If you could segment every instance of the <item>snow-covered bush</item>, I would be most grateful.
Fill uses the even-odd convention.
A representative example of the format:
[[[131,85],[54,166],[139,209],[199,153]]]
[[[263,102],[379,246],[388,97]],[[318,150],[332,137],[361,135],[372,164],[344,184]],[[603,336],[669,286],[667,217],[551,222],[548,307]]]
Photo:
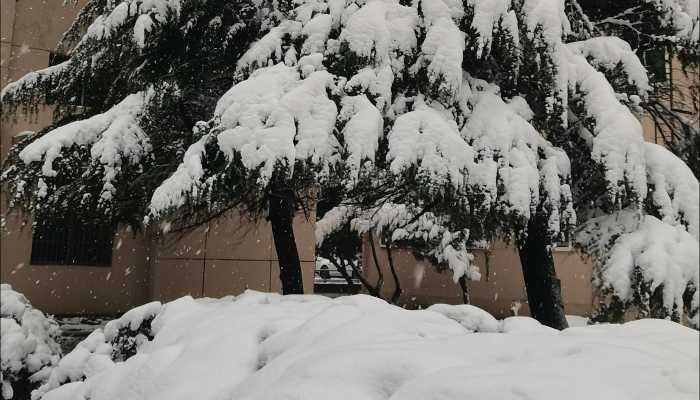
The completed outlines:
[[[28,399],[32,390],[46,380],[58,362],[61,355],[61,349],[56,340],[60,334],[59,326],[54,320],[32,306],[25,296],[14,290],[7,284],[0,284],[0,342],[1,374],[2,385],[1,394],[3,399],[10,399],[21,400]]]
[[[32,400],[39,400],[48,392],[61,386],[73,382],[80,382],[114,366],[115,362],[123,362],[136,354],[142,345],[153,339],[154,335],[150,324],[162,309],[161,302],[151,302],[130,310],[117,319],[108,322],[103,329],[96,329],[85,339],[78,343],[74,349],[63,357],[48,374],[44,382],[37,390],[32,393]]]
[[[136,354],[138,348],[144,343],[153,339],[151,324],[156,315],[161,311],[161,302],[152,302],[133,309],[129,311],[118,319],[108,322],[104,329],[104,334],[106,341],[110,343],[112,347],[112,352],[111,357],[113,361],[122,361]]]
[[[563,398],[614,400],[692,399],[698,397],[698,332],[669,321],[649,320],[571,328],[560,332],[527,317],[511,317],[499,322],[477,307],[440,305],[433,310],[405,310],[364,294],[333,299],[313,295],[287,296],[249,291],[237,297],[195,300],[187,296],[165,304],[152,323],[154,338],[138,349],[137,355],[122,362],[104,361],[109,349],[91,355],[86,379],[61,385],[45,393],[41,400],[187,399],[207,400],[224,399],[248,400],[279,399],[310,400],[429,400],[530,398],[540,400],[559,400]]]

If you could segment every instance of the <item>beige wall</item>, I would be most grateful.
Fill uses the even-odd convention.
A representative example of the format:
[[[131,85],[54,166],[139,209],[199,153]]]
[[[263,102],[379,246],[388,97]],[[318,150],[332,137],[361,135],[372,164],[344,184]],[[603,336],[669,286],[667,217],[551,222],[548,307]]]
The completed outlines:
[[[149,274],[147,258],[149,251],[143,236],[123,231],[115,236],[113,243],[112,266],[108,267],[53,265],[32,265],[30,261],[32,238],[31,224],[24,225],[18,216],[9,216],[6,221],[6,225],[0,234],[0,281],[8,283],[27,296],[34,305],[43,311],[54,314],[108,314],[122,312],[148,301]]]
[[[479,268],[482,278],[478,281],[469,281],[468,286],[472,304],[480,307],[499,317],[509,316],[514,304],[520,304],[519,315],[529,315],[527,299],[519,257],[515,247],[500,242],[495,244],[490,251],[474,250],[474,262]],[[392,255],[403,293],[399,301],[402,306],[415,308],[437,303],[459,304],[463,302],[460,287],[453,281],[450,269],[439,272],[437,267],[426,260],[417,260],[409,250],[392,249]],[[590,315],[593,303],[593,291],[591,285],[591,265],[575,251],[555,251],[554,256],[557,273],[562,282],[562,290],[567,314]],[[377,246],[378,259],[385,279],[383,294],[388,298],[393,293],[395,286],[389,267],[385,248]],[[372,256],[370,244],[366,239],[363,243],[363,267],[371,282],[377,282],[378,273]]]
[[[263,220],[256,223],[250,221],[235,210],[225,216],[202,226],[186,234],[172,234],[164,236],[153,236],[152,255],[153,261],[150,272],[152,298],[166,301],[188,294],[195,296],[217,297],[239,294],[247,289],[280,292],[279,268],[271,231],[270,224]],[[315,256],[314,237],[315,215],[312,210],[307,219],[303,214],[298,214],[294,222],[294,230],[301,262],[305,293],[313,293],[314,260]]]
[[[665,94],[664,105],[679,115],[690,121],[694,121],[696,124],[700,123],[700,70],[696,67],[683,67],[680,61],[675,57],[670,60],[667,66],[667,70],[669,82],[672,86],[671,95]],[[665,126],[655,126],[654,122],[649,115],[643,114],[641,119],[644,130],[644,136],[647,141],[664,145],[663,136],[670,137],[669,129]],[[674,125],[676,121],[669,121]]]
[[[62,1],[30,0],[1,0],[0,17],[0,88],[31,71],[48,67],[49,60],[49,52],[54,49],[63,33],[70,25],[86,0],[80,0],[76,6],[64,6]],[[38,130],[47,125],[51,120],[51,109],[43,109],[38,115],[29,116],[19,115],[8,120],[4,119],[0,121],[0,158],[4,159],[7,152],[12,143],[12,136],[24,130]]]

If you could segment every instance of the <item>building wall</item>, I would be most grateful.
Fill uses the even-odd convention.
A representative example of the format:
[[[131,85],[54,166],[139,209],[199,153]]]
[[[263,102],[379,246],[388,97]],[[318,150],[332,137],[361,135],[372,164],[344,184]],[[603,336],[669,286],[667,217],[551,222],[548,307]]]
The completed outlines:
[[[521,315],[529,315],[529,310],[520,261],[515,247],[499,241],[488,251],[474,250],[474,264],[478,267],[481,274],[481,280],[468,282],[471,303],[484,309],[498,317],[504,317],[517,313]],[[397,303],[408,308],[417,308],[437,303],[459,304],[463,302],[461,289],[453,280],[451,270],[438,271],[437,267],[426,260],[417,260],[410,251],[401,249],[392,249],[392,256],[403,293]],[[570,314],[583,315],[590,315],[594,301],[591,283],[591,263],[575,251],[566,249],[554,251],[555,267],[562,284],[562,289],[566,312]],[[383,296],[390,298],[396,287],[390,271],[385,247],[376,246],[377,256],[384,279]],[[363,243],[363,267],[370,281],[376,283],[379,275],[369,244],[366,239]]]
[[[218,297],[240,293],[247,289],[281,292],[276,251],[273,242],[270,224],[266,221],[251,222],[237,211],[233,211],[222,217],[185,234],[153,235],[151,248],[150,297],[157,300],[166,301],[188,294],[195,296]],[[298,214],[294,222],[294,230],[301,262],[305,293],[312,293],[315,261],[315,244],[314,239],[315,213],[311,212],[308,217]]]
[[[0,239],[0,281],[9,283],[22,292],[40,309],[53,314],[104,314],[119,313],[153,299],[165,301],[188,294],[199,297],[238,294],[247,288],[265,291],[280,291],[279,270],[269,222],[252,223],[234,212],[184,235],[133,234],[122,229],[115,236],[111,267],[51,265],[30,265],[32,238],[31,220],[24,222],[17,214],[6,217]],[[47,67],[50,53],[85,1],[79,1],[77,7],[63,5],[62,0],[2,0],[1,27],[0,88],[29,72]],[[305,290],[312,293],[315,255],[313,231],[315,215],[312,211],[308,219],[301,215],[297,216],[294,227],[302,263]],[[44,107],[37,115],[23,116],[0,121],[0,158],[4,159],[15,135],[26,130],[37,131],[51,123],[51,107]],[[6,214],[4,196],[0,212]]]
[[[19,216],[10,214],[0,237],[0,281],[11,284],[14,288],[26,295],[34,305],[43,311],[54,314],[110,314],[123,312],[148,301],[149,278],[147,257],[149,253],[147,242],[143,236],[122,231],[116,235],[114,240],[111,267],[106,267],[67,265],[32,265],[30,261],[32,238],[31,221],[25,224]]]

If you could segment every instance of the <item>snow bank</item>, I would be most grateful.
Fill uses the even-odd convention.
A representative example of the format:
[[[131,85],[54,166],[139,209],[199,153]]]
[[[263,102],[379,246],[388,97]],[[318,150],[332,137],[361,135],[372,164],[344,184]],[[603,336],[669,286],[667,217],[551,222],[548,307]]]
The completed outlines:
[[[612,400],[691,399],[698,397],[698,332],[667,321],[648,320],[619,325],[605,325],[571,328],[561,332],[543,327],[533,320],[522,317],[510,318],[498,324],[498,330],[508,332],[476,333],[442,314],[479,316],[477,325],[495,330],[494,321],[477,308],[440,305],[437,310],[408,311],[364,295],[330,299],[318,296],[285,296],[248,291],[240,296],[216,300],[185,297],[166,304],[153,322],[154,338],[140,348],[137,355],[106,368],[82,381],[62,386],[46,394],[43,400],[234,399],[362,400],[515,399],[608,399]]]
[[[22,294],[15,291],[7,284],[0,284],[0,351],[2,388],[1,393],[3,399],[19,398],[26,395],[31,388],[45,379],[59,359],[61,350],[59,345],[55,340],[60,333],[57,323],[51,318],[46,316],[40,311],[34,308]]]

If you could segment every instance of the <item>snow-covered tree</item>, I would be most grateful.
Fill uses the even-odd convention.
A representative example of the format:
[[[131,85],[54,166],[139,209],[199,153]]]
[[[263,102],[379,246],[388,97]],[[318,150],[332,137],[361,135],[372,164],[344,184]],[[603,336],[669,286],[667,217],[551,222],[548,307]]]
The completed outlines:
[[[134,0],[118,1],[94,0],[87,3],[59,46],[69,57],[65,62],[30,74],[6,86],[2,92],[3,115],[7,118],[17,117],[16,113],[29,114],[48,98],[55,107],[55,124],[12,148],[3,172],[3,182],[7,184],[10,204],[38,214],[62,215],[79,208],[81,216],[139,226],[155,186],[173,172],[187,147],[198,139],[191,134],[196,122],[210,115],[218,98],[227,90],[234,68],[229,60],[239,58],[253,40],[264,33],[283,14],[273,7],[260,9],[252,4],[220,1]]]
[[[664,133],[660,136],[665,146],[689,165],[696,177],[700,176],[700,98],[700,88],[693,78],[700,72],[700,27],[698,23],[698,16],[700,5],[696,0],[676,1],[672,0],[630,0],[610,2],[586,1],[579,1],[580,7],[587,17],[581,20],[587,24],[587,37],[604,35],[621,37],[642,58],[646,59],[647,64],[654,67],[650,76],[651,91],[640,105],[645,112]],[[679,62],[689,84],[683,92],[676,87],[677,78],[670,82],[671,77],[667,76],[665,58],[666,54],[672,60]],[[692,113],[679,112],[679,108]]]
[[[131,0],[117,1],[93,0],[86,4],[58,47],[69,56],[67,61],[40,71],[33,72],[5,87],[1,94],[3,117],[11,118],[36,112],[39,104],[49,101],[55,108],[54,124],[20,143],[11,150],[3,170],[2,181],[6,186],[10,208],[26,210],[40,219],[47,218],[58,223],[65,217],[111,225],[127,224],[137,228],[141,226],[155,188],[175,171],[188,147],[200,139],[199,121],[210,118],[218,100],[230,86],[236,70],[235,62],[255,39],[266,33],[283,19],[289,4],[274,2],[254,2],[154,0]],[[215,216],[209,209],[192,209],[179,220],[178,228],[185,228]],[[261,206],[247,203],[248,209],[257,210]]]
[[[456,282],[479,278],[468,249],[502,237],[518,245],[532,314],[543,323],[560,328],[566,326],[551,248],[568,237],[573,226],[632,212],[644,217],[638,232],[651,232],[648,216],[693,234],[697,248],[697,179],[684,182],[683,162],[643,143],[642,128],[632,111],[644,100],[649,84],[644,70],[629,44],[617,37],[601,36],[579,2],[558,0],[416,0],[303,0],[255,4],[186,0],[126,0],[121,2],[93,1],[65,39],[74,43],[68,63],[29,75],[2,91],[3,103],[32,105],[43,87],[51,84],[59,99],[59,111],[83,97],[89,113],[15,148],[4,174],[15,202],[34,212],[49,209],[64,213],[73,198],[119,222],[158,218],[182,227],[211,218],[233,207],[242,207],[255,217],[266,210],[272,224],[285,294],[301,292],[301,277],[291,223],[296,203],[311,204],[318,186],[323,190],[342,188],[343,200],[318,222],[318,239],[344,228],[378,237],[388,247],[406,247],[452,270]],[[608,259],[620,234],[603,235],[602,223],[593,247],[582,238],[585,249],[601,249],[599,261]],[[689,12],[689,2],[678,3],[671,20],[698,19]],[[692,291],[692,280],[683,275],[684,293]],[[91,21],[85,36],[74,33]],[[683,34],[677,23],[671,33]],[[642,268],[636,252],[634,264]]]

